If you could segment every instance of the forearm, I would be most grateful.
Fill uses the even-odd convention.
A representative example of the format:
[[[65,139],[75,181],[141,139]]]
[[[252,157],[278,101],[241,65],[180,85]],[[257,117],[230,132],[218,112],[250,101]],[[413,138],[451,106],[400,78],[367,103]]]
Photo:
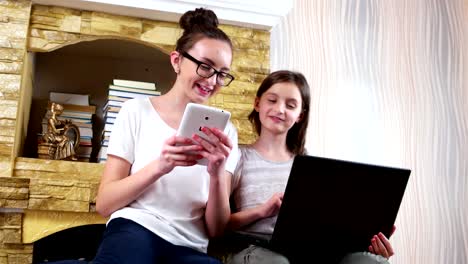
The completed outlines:
[[[229,196],[229,192],[226,183],[228,175],[225,174],[220,177],[212,177],[210,181],[210,187],[208,200],[205,215],[206,228],[210,237],[220,236],[224,231],[229,220],[230,215]]]
[[[228,227],[231,230],[238,230],[245,226],[250,224],[264,217],[261,207],[262,206],[259,206],[245,210],[232,214],[231,215],[229,220]]]
[[[147,188],[150,185],[156,180],[162,176],[160,175],[154,175],[151,171],[151,166],[147,166],[136,173],[128,176],[121,179],[107,182],[103,181],[100,186],[96,202],[96,208],[97,212],[106,217],[108,216],[117,210],[126,206],[138,198]]]

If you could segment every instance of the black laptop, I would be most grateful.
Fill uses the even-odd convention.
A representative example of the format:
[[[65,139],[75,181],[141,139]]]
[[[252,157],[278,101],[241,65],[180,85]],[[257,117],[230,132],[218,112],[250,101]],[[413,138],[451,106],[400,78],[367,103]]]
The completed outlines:
[[[291,263],[338,263],[348,253],[363,251],[367,251],[372,236],[380,232],[389,237],[399,209],[411,171],[406,169],[381,166],[310,156],[297,156],[294,161],[285,192],[283,201],[272,237],[269,243],[269,247],[287,256]]]

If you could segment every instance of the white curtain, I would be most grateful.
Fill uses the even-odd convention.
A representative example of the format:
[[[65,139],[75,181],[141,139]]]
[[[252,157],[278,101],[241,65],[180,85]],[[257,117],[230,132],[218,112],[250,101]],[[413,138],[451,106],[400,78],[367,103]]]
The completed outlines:
[[[315,155],[400,167],[410,168],[412,172],[396,223],[397,231],[391,239],[397,254],[391,259],[394,264],[420,263],[429,264],[459,264],[468,263],[468,43],[468,0],[296,0],[293,9],[271,33],[271,70],[288,69],[303,72],[311,85],[312,104],[307,142],[308,151]]]

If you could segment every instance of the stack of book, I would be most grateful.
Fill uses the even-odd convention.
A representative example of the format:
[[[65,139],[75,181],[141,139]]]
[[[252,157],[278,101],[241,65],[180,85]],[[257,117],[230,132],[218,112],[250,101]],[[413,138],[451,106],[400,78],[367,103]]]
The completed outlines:
[[[64,110],[62,114],[57,117],[61,121],[69,120],[78,127],[80,134],[80,143],[76,155],[79,161],[89,162],[92,151],[92,146],[93,130],[92,117],[96,112],[96,106],[89,105],[89,95],[85,95],[64,93],[59,93],[51,92],[49,99],[48,109],[42,121],[42,130],[43,134],[47,132],[48,126],[48,120],[52,115],[50,108],[51,108],[51,102],[59,103],[63,106]]]
[[[103,109],[103,115],[105,123],[104,128],[102,133],[101,146],[98,156],[98,162],[101,163],[105,162],[107,158],[107,149],[109,140],[115,119],[123,103],[128,100],[134,98],[144,98],[150,96],[158,96],[162,93],[156,90],[156,85],[153,83],[118,79],[114,79],[113,84],[109,85],[108,97]]]

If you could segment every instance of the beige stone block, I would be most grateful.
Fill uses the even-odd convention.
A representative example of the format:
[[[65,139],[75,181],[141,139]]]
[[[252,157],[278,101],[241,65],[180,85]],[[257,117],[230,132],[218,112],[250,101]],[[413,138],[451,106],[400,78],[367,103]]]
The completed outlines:
[[[30,22],[33,28],[40,28],[59,29],[59,26],[61,21],[55,17],[49,16],[48,14],[46,15],[41,15],[33,14],[35,15],[31,16],[31,20]]]
[[[104,164],[93,163],[89,163],[66,161],[46,160],[27,158],[17,158],[15,163],[14,176],[23,177],[45,179],[71,179],[95,183],[99,182],[103,172]]]
[[[224,94],[223,93],[224,102],[227,103],[235,103],[237,104],[236,108],[245,109],[251,109],[253,108],[254,100],[255,96],[252,94],[244,95]]]
[[[259,41],[261,41],[265,43],[270,43],[270,32],[262,30],[254,30],[253,33],[253,39]]]
[[[22,199],[28,199],[29,193],[29,189],[27,188],[20,188],[10,187],[0,186],[0,198],[9,199],[13,199],[17,200]]]
[[[13,148],[13,144],[11,143],[1,143],[0,141],[0,156],[8,156],[8,158],[11,154],[12,148]],[[6,168],[3,166],[6,164],[9,164],[9,161],[5,163],[5,162],[0,161],[0,171],[1,171]],[[9,165],[8,168],[9,170]]]
[[[129,17],[114,15],[103,13],[97,12],[93,12],[91,19],[91,34],[96,35],[115,35],[132,38],[140,39],[142,31],[142,24],[141,20]]]
[[[15,127],[16,125],[16,120],[6,119],[0,119],[0,126],[3,127]],[[0,78],[1,79],[1,76]],[[1,84],[1,81],[0,82]]]
[[[8,257],[8,264],[31,264],[32,262],[32,254],[9,254]]]
[[[15,128],[11,127],[6,127],[0,126],[0,136],[5,136],[14,137],[15,135]]]
[[[74,201],[58,199],[53,199],[46,197],[42,199],[40,198],[33,198],[31,197],[29,201],[28,209],[35,210],[54,210],[58,211],[77,212],[89,212],[89,202],[78,201]]]
[[[0,99],[8,99],[4,97],[12,97],[14,96],[18,98],[19,96],[19,91],[21,80],[21,75],[17,74],[0,74]],[[0,120],[0,126],[5,126],[2,120]]]
[[[29,179],[16,178],[12,177],[0,177],[0,186],[6,187],[21,188],[25,188],[29,187],[30,181]]]
[[[2,249],[0,255],[7,254],[21,254],[32,253],[33,247],[33,245],[31,244],[27,243],[25,244],[0,244],[0,249]]]
[[[233,61],[231,69],[236,72],[250,73],[261,74],[268,74],[269,72],[269,62],[264,60],[265,59],[261,57],[245,55]]]
[[[80,10],[63,7],[55,6],[49,6],[49,13],[63,18],[67,16],[79,16],[81,15],[81,11]]]
[[[224,87],[223,90],[223,94],[244,95],[255,95],[257,90],[258,90],[259,84],[255,83],[238,81],[233,81],[228,87]]]
[[[22,66],[22,62],[14,62],[2,61],[0,58],[0,73],[13,74],[21,74]]]
[[[5,118],[12,119],[16,119],[17,107],[18,102],[15,100],[0,100],[0,119]]]
[[[81,33],[81,18],[80,16],[72,15],[67,15],[62,21],[62,22],[60,25],[60,30],[67,32]]]
[[[38,52],[45,52],[56,49],[62,45],[62,43],[52,43],[47,40],[42,38],[30,37],[29,40],[28,45],[28,49],[29,51]]]
[[[14,23],[0,23],[0,35],[3,36],[8,36],[9,39],[16,38],[25,38],[27,35],[27,24],[26,22],[18,24]]]
[[[265,74],[247,73],[233,73],[235,77],[235,79],[233,83],[236,82],[242,82],[257,83],[258,86],[260,86],[261,82],[265,79],[267,75]]]
[[[26,43],[26,36],[16,38],[10,37],[7,35],[0,35],[0,47],[5,48],[23,49],[25,47]]]
[[[14,138],[15,140],[14,136],[0,136],[0,143],[1,143],[13,144],[14,142]]]
[[[245,38],[252,38],[254,35],[254,31],[253,29],[238,27],[236,26],[226,25],[222,24],[224,25],[219,25],[219,28],[225,32],[230,38],[238,37]]]
[[[49,6],[39,5],[33,5],[31,9],[31,17],[38,16],[51,16],[50,12],[49,11]]]
[[[24,0],[16,1],[7,1],[3,0],[5,1],[0,1],[0,14],[5,14],[10,18],[18,19],[27,20],[29,16],[29,12],[31,4],[31,1],[22,1]]]
[[[96,202],[97,192],[98,194],[99,183],[95,184],[92,184],[90,188],[90,202],[91,204],[95,204]]]
[[[20,226],[12,228],[4,229],[3,230],[3,243],[21,243],[21,226]]]
[[[81,34],[91,34],[91,28],[92,12],[90,11],[82,11],[81,16],[81,26],[80,30]]]
[[[14,49],[4,48],[0,48],[0,60],[3,61],[23,61],[24,53],[24,49]]]
[[[44,181],[32,179],[29,189],[29,193],[31,198],[36,197],[40,197],[66,200],[75,201],[83,201],[90,202],[90,189],[88,188],[77,187],[70,181]]]
[[[250,38],[232,38],[231,40],[233,44],[233,45],[236,49],[247,49],[258,50],[262,51],[265,50],[269,50],[269,43],[267,43]]]
[[[141,40],[146,41],[151,43],[167,45],[175,45],[177,40],[181,34],[182,30],[177,28],[169,27],[162,27],[158,26],[160,27],[155,27],[151,29],[147,29],[141,36]]]
[[[0,207],[3,208],[15,208],[24,209],[28,208],[28,206],[29,200],[22,200],[4,199],[0,199]]]
[[[58,43],[65,43],[79,40],[80,36],[79,34],[64,32],[48,30],[35,29],[31,29],[31,36],[45,39],[51,42]]]
[[[22,223],[22,214],[20,213],[0,213],[0,227],[9,226],[15,226],[20,227]]]
[[[143,28],[143,32],[145,32],[152,29],[156,27],[173,28],[178,29],[181,35],[182,31],[178,23],[174,22],[161,21],[153,20],[141,19],[142,24]]]
[[[9,177],[11,176],[10,165],[11,167],[10,157],[11,153],[10,151],[10,155],[6,156],[7,155],[0,155],[0,177]],[[1,147],[4,144],[0,144]]]

